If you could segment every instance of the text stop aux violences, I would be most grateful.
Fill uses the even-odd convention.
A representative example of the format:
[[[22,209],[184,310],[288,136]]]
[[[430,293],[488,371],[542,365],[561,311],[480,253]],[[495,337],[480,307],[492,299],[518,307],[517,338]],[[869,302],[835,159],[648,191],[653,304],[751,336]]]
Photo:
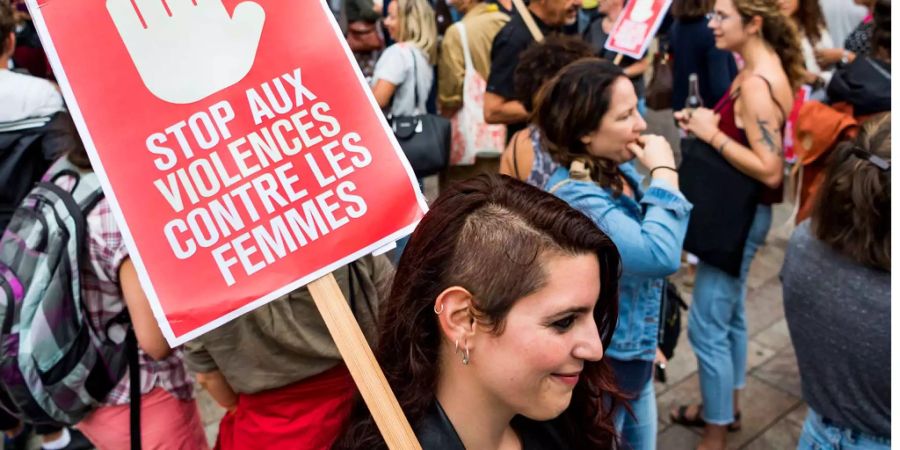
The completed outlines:
[[[208,248],[227,285],[235,284],[234,270],[237,266],[248,276],[365,214],[369,208],[353,182],[342,178],[373,162],[370,151],[360,144],[361,138],[357,132],[344,132],[339,121],[329,114],[331,107],[303,85],[299,68],[245,92],[257,130],[233,139],[227,124],[235,118],[234,108],[225,100],[146,138],[146,148],[156,156],[154,163],[157,169],[167,173],[154,181],[154,185],[178,217],[166,222],[163,232],[176,258],[187,259]],[[310,196],[295,165],[299,160],[307,165],[321,191]],[[229,171],[222,160],[232,160],[237,169]],[[287,208],[276,215],[271,215],[280,208]],[[195,206],[209,199],[205,205]]]

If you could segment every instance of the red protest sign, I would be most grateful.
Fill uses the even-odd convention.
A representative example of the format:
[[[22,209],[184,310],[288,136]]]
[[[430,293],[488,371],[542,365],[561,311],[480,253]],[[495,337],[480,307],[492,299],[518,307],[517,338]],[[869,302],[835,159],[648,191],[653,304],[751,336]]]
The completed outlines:
[[[616,21],[604,46],[607,50],[626,55],[635,59],[642,58],[666,14],[673,0],[633,0],[628,2]]]
[[[410,168],[372,98],[330,12],[320,0],[117,0],[95,1],[29,0],[29,5],[71,111],[112,206],[160,326],[171,344],[180,344],[393,241],[411,231],[426,209]]]

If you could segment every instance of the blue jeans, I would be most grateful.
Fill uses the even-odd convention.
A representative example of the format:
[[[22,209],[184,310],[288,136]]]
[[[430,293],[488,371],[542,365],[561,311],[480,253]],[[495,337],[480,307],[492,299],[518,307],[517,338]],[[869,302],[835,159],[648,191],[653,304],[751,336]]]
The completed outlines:
[[[744,305],[747,275],[753,258],[757,250],[764,242],[772,221],[771,206],[758,205],[745,246],[741,268],[740,277],[736,278],[717,268],[700,261],[697,266],[692,306],[689,313],[688,336],[698,361],[700,387],[703,400],[703,417],[708,424],[726,425],[734,421],[733,391],[744,387],[747,355],[747,332]]]
[[[821,417],[811,407],[808,412],[798,444],[798,450],[890,450],[890,438],[881,438],[824,423]]]
[[[635,450],[656,450],[657,422],[657,406],[652,376],[644,389],[640,392],[639,396],[629,402],[634,413],[634,417],[623,408],[619,408],[614,420],[616,429],[624,444],[623,448]]]

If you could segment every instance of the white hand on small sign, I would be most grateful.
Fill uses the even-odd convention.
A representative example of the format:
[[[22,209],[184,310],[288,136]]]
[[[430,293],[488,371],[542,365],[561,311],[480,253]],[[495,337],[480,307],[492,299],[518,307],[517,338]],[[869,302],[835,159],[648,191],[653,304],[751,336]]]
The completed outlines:
[[[653,16],[653,10],[654,0],[637,0],[635,6],[631,12],[629,19],[635,22],[645,22]]]
[[[145,85],[152,94],[166,102],[180,104],[193,103],[240,81],[251,69],[257,52],[265,16],[264,8],[250,0],[238,4],[230,17],[221,0],[136,0],[107,0],[106,7]]]

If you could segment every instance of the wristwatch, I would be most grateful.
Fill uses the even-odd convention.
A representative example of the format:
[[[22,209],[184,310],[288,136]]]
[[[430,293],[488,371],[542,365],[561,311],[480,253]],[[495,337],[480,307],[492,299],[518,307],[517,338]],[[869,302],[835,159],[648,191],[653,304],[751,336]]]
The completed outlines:
[[[841,57],[841,63],[843,64],[847,64],[849,61],[849,53],[845,48],[842,52]]]

